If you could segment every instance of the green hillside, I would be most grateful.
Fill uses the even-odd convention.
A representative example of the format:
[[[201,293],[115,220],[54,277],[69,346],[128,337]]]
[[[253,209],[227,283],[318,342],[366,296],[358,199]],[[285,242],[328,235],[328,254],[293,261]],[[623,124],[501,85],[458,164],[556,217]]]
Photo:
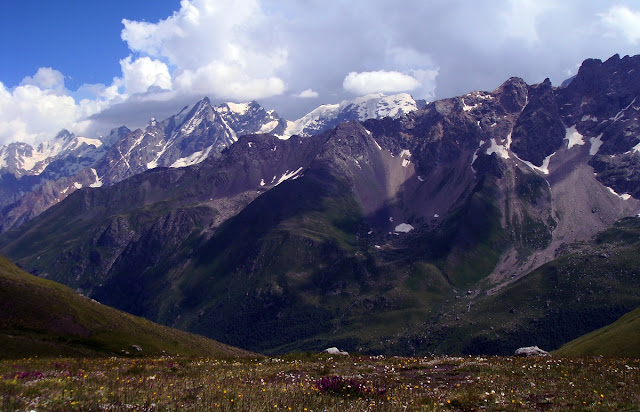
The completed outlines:
[[[0,255],[0,358],[13,358],[37,356],[105,356],[109,355],[148,356],[169,355],[226,357],[247,356],[251,353],[202,337],[155,324],[147,320],[124,313],[77,294],[70,288],[49,280],[39,278],[25,272]]]
[[[554,355],[561,356],[595,356],[599,355],[606,356],[640,357],[640,307],[623,316],[613,323],[609,325],[580,337],[564,345],[553,353]]]

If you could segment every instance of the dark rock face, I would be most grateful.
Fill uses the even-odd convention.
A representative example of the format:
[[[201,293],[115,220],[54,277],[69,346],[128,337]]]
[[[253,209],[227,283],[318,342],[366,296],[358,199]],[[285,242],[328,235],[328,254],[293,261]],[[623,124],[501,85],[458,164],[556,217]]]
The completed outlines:
[[[574,124],[581,121],[582,116],[595,116],[603,120],[616,116],[620,110],[628,106],[640,92],[640,74],[637,68],[640,61],[640,56],[626,56],[622,59],[616,54],[604,62],[597,59],[589,59],[584,61],[575,77],[562,92],[560,111],[567,124]]]
[[[640,200],[640,159],[638,155],[634,153],[624,153],[614,157],[603,155],[595,156],[590,164],[596,172],[598,180],[608,187],[613,188],[618,194],[628,194]]]
[[[545,158],[555,152],[560,146],[565,136],[565,128],[559,114],[557,99],[550,82],[547,78],[542,84],[529,87],[528,101],[517,121],[513,131],[511,148],[521,159],[529,161],[535,165],[541,166]]]
[[[0,237],[0,250],[28,269],[64,282],[106,303],[160,321],[258,351],[319,350],[332,344],[352,350],[427,352],[435,348],[456,351],[491,351],[491,342],[501,342],[499,353],[514,353],[504,336],[514,336],[525,345],[535,331],[551,330],[557,320],[594,312],[595,299],[567,300],[576,291],[590,286],[592,279],[580,271],[585,257],[605,253],[621,267],[605,273],[611,279],[634,272],[610,250],[573,255],[576,241],[587,242],[605,225],[640,212],[639,191],[635,96],[617,85],[640,68],[638,58],[613,58],[604,63],[589,60],[567,87],[555,88],[547,81],[533,87],[514,77],[492,92],[476,92],[427,104],[422,109],[399,117],[345,122],[319,135],[283,140],[269,134],[238,135],[230,125],[246,131],[285,127],[280,118],[254,104],[213,106],[205,100],[162,122],[154,122],[116,142],[101,162],[82,175],[83,188],[27,224]],[[613,281],[612,306],[640,300],[635,287],[627,288]],[[549,334],[544,347],[550,348],[572,333]],[[126,161],[132,169],[159,166],[127,178]],[[192,155],[209,150],[220,152],[197,162]],[[522,288],[535,289],[544,299],[539,302]],[[474,306],[488,318],[475,319]],[[629,196],[616,197],[604,185]],[[525,322],[533,312],[538,320],[532,325]],[[554,293],[561,282],[565,294]],[[85,188],[100,181],[105,187]],[[174,168],[178,161],[193,165]],[[473,291],[460,298],[458,290]]]
[[[633,193],[637,198],[636,181],[635,177],[640,171],[637,166],[637,155],[640,151],[637,147],[640,142],[640,124],[638,119],[640,114],[640,56],[622,57],[615,55],[604,62],[596,59],[585,60],[578,73],[568,86],[558,91],[560,112],[566,125],[575,124],[578,131],[591,139],[593,157],[590,163],[603,185],[613,188],[617,193]]]

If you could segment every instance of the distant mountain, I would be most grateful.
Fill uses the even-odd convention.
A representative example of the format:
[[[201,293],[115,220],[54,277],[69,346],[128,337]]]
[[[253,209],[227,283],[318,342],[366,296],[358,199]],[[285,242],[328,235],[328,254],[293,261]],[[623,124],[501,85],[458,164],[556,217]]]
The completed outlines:
[[[413,354],[439,353],[510,354],[519,346],[537,345],[549,350],[609,323],[640,304],[637,251],[640,204],[640,135],[637,131],[640,89],[640,56],[614,56],[606,61],[587,60],[567,87],[555,87],[547,80],[533,86],[513,77],[493,91],[479,91],[433,102],[401,116],[345,122],[318,135],[283,138],[266,133],[241,136],[218,154],[183,168],[155,168],[108,186],[80,189],[30,222],[0,236],[0,250],[31,272],[62,282],[99,301],[144,317],[255,351],[273,353],[337,346],[349,351]],[[138,160],[141,166],[162,158],[167,141],[165,137],[154,156]],[[97,169],[92,181],[107,181]],[[184,153],[166,160],[168,165],[184,157]],[[134,142],[157,126],[150,125]]]
[[[256,102],[242,104],[224,103],[214,107],[206,97],[194,105],[183,108],[179,113],[160,122],[152,119],[144,130],[140,129],[126,135],[115,143],[112,147],[93,167],[96,171],[93,179],[101,184],[110,185],[141,172],[158,167],[182,167],[200,163],[211,154],[216,154],[235,142],[240,135],[255,133],[268,133],[284,128],[284,121],[273,111],[267,112]]]
[[[17,178],[27,175],[38,175],[45,171],[52,162],[70,156],[92,163],[103,154],[100,149],[103,144],[101,140],[78,137],[66,130],[62,130],[53,140],[39,144],[36,148],[24,143],[12,143],[6,146],[0,146],[0,174],[11,173]],[[77,166],[76,171],[82,166]],[[73,174],[67,171],[67,175]]]
[[[108,150],[111,142],[120,138],[131,131],[125,127],[112,130],[110,135],[100,139],[90,139],[76,136],[66,130],[61,131],[53,140],[41,144],[35,149],[26,143],[12,143],[6,146],[0,146],[0,210],[20,200],[32,191],[41,192],[43,203],[48,204],[57,200],[61,195],[54,189],[56,181],[63,180],[81,172],[101,158]],[[36,206],[34,201],[31,218],[45,209]],[[47,185],[41,188],[43,184]]]
[[[0,358],[46,357],[53,356],[158,356],[164,354],[190,356],[220,356],[225,357],[250,356],[251,353],[198,336],[161,326],[102,305],[88,298],[78,295],[69,288],[52,281],[38,278],[24,272],[3,257],[0,257],[0,342]]]
[[[323,132],[346,120],[364,120],[370,118],[395,117],[414,110],[421,104],[406,94],[387,96],[378,94],[319,108],[295,122],[285,121],[274,110],[267,111],[256,102],[211,104],[208,98],[183,108],[179,113],[162,121],[151,119],[146,127],[132,132],[124,127],[113,130],[103,141],[78,138],[64,130],[51,142],[41,144],[35,152],[28,144],[16,143],[0,148],[0,168],[0,189],[1,198],[0,205],[0,232],[16,227],[29,220],[81,187],[96,187],[113,184],[134,175],[156,167],[183,167],[199,163],[209,156],[217,155],[237,140],[238,136],[255,133],[271,133],[285,139],[294,134],[309,135]]]

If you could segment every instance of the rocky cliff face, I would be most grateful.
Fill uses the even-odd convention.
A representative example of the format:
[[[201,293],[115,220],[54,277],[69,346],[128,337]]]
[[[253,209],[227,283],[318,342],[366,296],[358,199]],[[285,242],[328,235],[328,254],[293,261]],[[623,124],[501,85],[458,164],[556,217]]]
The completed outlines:
[[[600,182],[622,196],[633,193],[637,199],[638,167],[637,155],[640,150],[640,125],[638,120],[640,113],[640,74],[638,70],[639,56],[621,58],[616,55],[606,61],[588,60],[582,65],[578,75],[567,87],[561,102],[562,114],[571,124],[575,124],[576,131],[584,137],[585,144],[589,144],[592,157],[590,163]]]
[[[509,342],[521,347],[539,331],[551,332],[548,342],[552,347],[587,331],[582,326],[557,334],[556,323],[591,315],[590,327],[607,323],[624,309],[640,302],[640,291],[632,281],[634,268],[632,240],[640,204],[633,170],[638,160],[635,99],[640,93],[640,80],[633,77],[640,68],[640,57],[613,57],[605,62],[587,61],[567,87],[554,88],[548,81],[532,86],[514,77],[492,92],[476,92],[431,103],[400,117],[346,122],[319,135],[283,140],[268,134],[233,136],[211,119],[223,118],[229,124],[251,109],[250,105],[216,110],[205,102],[188,109],[188,113],[204,113],[199,124],[173,118],[132,134],[126,150],[132,154],[144,139],[154,139],[159,151],[138,163],[161,161],[170,147],[190,145],[185,125],[212,139],[198,149],[234,141],[218,154],[185,168],[156,168],[107,187],[83,188],[21,228],[0,237],[0,250],[29,270],[64,282],[99,300],[149,318],[257,351],[314,350],[332,343],[348,349],[368,351],[510,353]],[[600,275],[612,291],[604,298],[592,292]],[[585,273],[585,258],[599,270]],[[602,254],[610,265],[594,264]],[[162,161],[174,164],[182,153]],[[95,181],[104,178],[96,168]]]

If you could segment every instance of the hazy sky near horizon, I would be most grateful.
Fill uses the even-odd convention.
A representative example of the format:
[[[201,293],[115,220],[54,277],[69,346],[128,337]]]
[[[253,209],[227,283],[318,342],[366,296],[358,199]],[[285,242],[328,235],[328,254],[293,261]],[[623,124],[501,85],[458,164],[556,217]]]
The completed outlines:
[[[26,0],[0,0],[0,145],[20,140],[31,144],[51,139],[62,127],[89,138],[124,124],[131,128],[143,126],[151,116],[161,119],[178,112],[182,106],[208,96],[213,102],[254,100],[288,119],[295,119],[321,104],[332,103],[370,93],[410,93],[415,97],[430,100],[463,94],[473,90],[493,90],[509,77],[517,76],[532,84],[549,77],[555,85],[575,74],[583,59],[638,54],[640,43],[640,1],[562,0],[406,0],[402,3],[383,0],[233,0],[113,0],[109,2]]]

